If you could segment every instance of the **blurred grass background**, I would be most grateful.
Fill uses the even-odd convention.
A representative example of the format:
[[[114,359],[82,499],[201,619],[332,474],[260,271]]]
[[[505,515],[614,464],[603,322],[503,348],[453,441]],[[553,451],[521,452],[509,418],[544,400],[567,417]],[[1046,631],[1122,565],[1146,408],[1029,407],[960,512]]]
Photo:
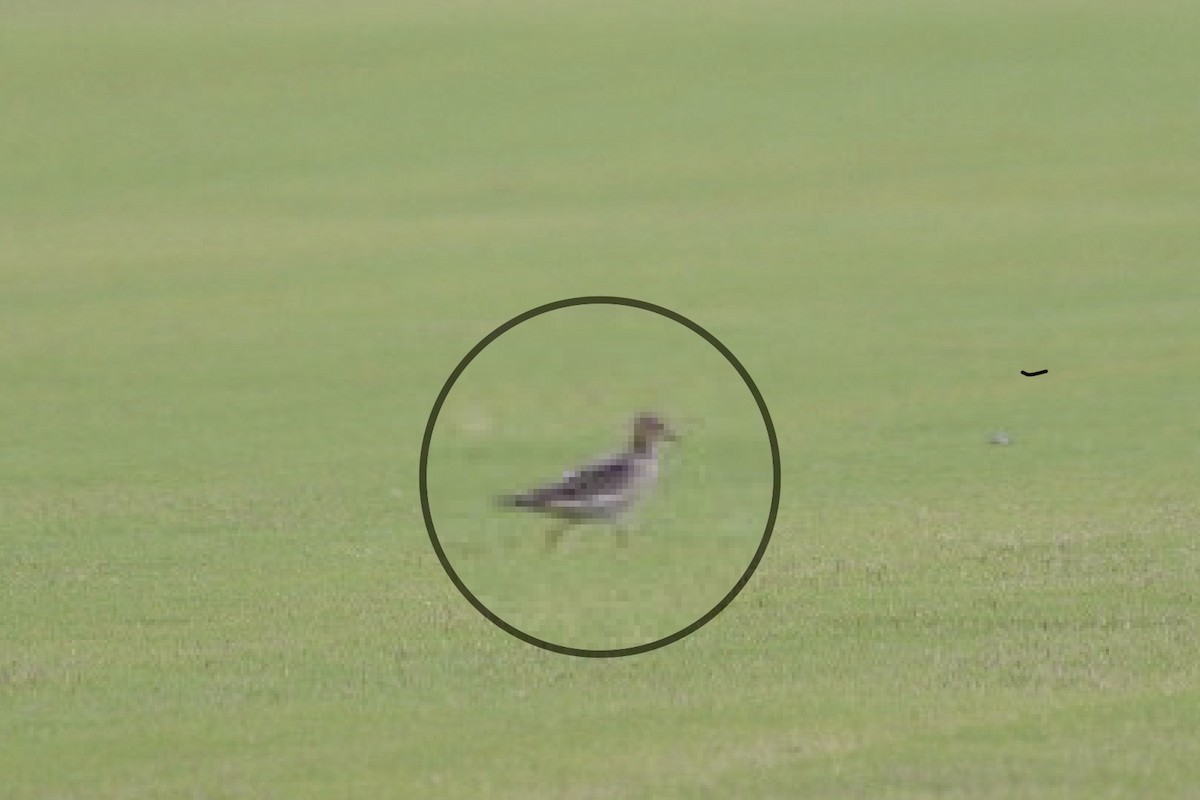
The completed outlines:
[[[0,712],[0,784],[6,797],[1188,797],[1198,783],[1197,552],[1200,153],[1197,149],[1200,9],[1187,2],[818,2],[545,4],[540,2],[155,4],[7,1],[0,5]],[[477,614],[446,580],[426,538],[416,497],[417,452],[429,407],[457,360],[499,323],[543,302],[584,294],[623,294],[668,306],[714,332],[750,370],[770,405],[783,447],[784,493],[774,542],[748,589],[712,624],[670,648],[617,662],[562,658],[513,640]],[[541,403],[554,375],[510,389]],[[614,422],[604,416],[579,435],[606,438]],[[1008,448],[986,444],[997,429],[1012,436]],[[547,430],[578,430],[564,413]],[[548,434],[532,447],[573,445]]]

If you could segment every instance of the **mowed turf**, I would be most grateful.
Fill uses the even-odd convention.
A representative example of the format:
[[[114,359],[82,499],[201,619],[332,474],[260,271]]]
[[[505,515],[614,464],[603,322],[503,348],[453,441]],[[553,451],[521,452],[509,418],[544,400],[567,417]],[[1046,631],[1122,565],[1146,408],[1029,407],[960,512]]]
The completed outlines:
[[[1200,280],[1199,7],[1181,2],[628,3],[244,3],[166,9],[143,0],[102,3],[6,2],[0,32],[0,666],[0,794],[6,798],[645,797],[1188,797],[1200,783],[1200,501]],[[539,303],[585,294],[627,295],[674,308],[716,334],[754,375],[775,417],[783,458],[783,496],[772,546],[742,595],[707,627],[663,650],[617,661],[562,657],[515,640],[476,613],[445,576],[426,535],[417,495],[417,454],[432,401],[461,356],[498,324]],[[544,529],[491,514],[490,491],[515,489],[611,444],[630,408],[580,388],[572,370],[513,359],[509,384],[483,372],[496,397],[462,395],[467,443],[447,416],[442,452],[476,469],[480,506],[453,500],[469,564],[512,564],[508,579],[581,570],[578,586],[647,575],[649,562],[704,576],[727,558],[705,505],[679,502],[696,475],[757,487],[763,451],[743,407],[720,417],[725,390],[651,346],[609,366],[623,392],[692,398],[683,412],[705,445],[671,451],[675,479],[645,513],[664,538],[586,539],[552,557],[541,552]],[[516,610],[553,628],[571,603],[551,595]]]

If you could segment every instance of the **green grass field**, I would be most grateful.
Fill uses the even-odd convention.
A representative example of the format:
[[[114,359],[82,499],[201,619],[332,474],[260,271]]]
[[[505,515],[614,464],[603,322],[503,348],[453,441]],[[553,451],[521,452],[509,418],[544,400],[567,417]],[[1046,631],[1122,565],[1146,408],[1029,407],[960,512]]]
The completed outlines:
[[[892,2],[604,3],[253,0],[237,4],[4,0],[0,7],[0,798],[1193,798],[1200,783],[1200,147],[1200,7],[1191,2]],[[418,452],[430,407],[453,367],[488,331],[534,305],[588,294],[625,295],[672,308],[716,334],[756,378],[780,435],[784,487],[773,541],[752,581],[727,610],[687,639],[648,654],[616,660],[558,656],[514,639],[477,614],[445,576],[424,529],[417,491]],[[499,339],[447,402],[429,466],[440,532],[463,577],[536,632],[590,647],[658,635],[720,596],[754,551],[770,489],[762,427],[734,374],[680,328],[616,355],[597,346],[584,316],[565,316],[563,336]],[[680,418],[692,434],[668,455],[669,476],[626,551],[589,534],[547,557],[541,524],[488,509],[488,500],[613,444],[634,397]],[[521,358],[556,342],[561,361]]]

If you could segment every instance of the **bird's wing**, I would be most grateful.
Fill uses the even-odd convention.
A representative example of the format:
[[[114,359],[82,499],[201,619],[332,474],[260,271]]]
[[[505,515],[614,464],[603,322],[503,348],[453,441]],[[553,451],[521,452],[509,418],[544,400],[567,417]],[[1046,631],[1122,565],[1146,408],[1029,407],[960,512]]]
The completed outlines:
[[[616,455],[597,461],[575,470],[565,472],[561,481],[542,489],[549,499],[567,500],[582,499],[589,496],[619,494],[627,487],[633,472],[632,460],[626,455]]]
[[[500,502],[505,505],[528,508],[569,507],[589,505],[598,500],[613,500],[625,490],[634,469],[628,457],[623,455],[600,460],[575,470],[566,471],[560,481],[535,488],[523,493],[500,498]]]
[[[518,494],[497,498],[502,505],[535,509],[558,509],[612,507],[620,505],[627,497],[630,484],[634,477],[635,470],[632,455],[625,453],[598,460],[578,469],[565,471],[561,480]]]

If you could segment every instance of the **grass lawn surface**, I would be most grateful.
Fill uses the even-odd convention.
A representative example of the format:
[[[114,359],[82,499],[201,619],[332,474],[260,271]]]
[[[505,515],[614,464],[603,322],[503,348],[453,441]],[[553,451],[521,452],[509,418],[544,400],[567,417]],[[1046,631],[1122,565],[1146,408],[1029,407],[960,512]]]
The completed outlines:
[[[1200,147],[1200,5],[1189,2],[613,2],[246,2],[238,4],[5,0],[0,9],[0,793],[3,798],[1184,798],[1200,787]],[[727,610],[684,641],[629,659],[581,659],[543,651],[507,635],[470,607],[442,570],[424,527],[417,490],[418,450],[432,403],[454,366],[488,332],[527,309],[569,296],[628,295],[675,310],[712,332],[746,365],[770,407],[782,450],[782,497],[773,540],[755,576]],[[463,374],[440,417],[430,458],[430,497],[449,558],[478,595],[528,632],[584,648],[635,644],[679,629],[725,595],[758,545],[770,495],[770,457],[760,416],[738,375],[700,338],[666,320],[616,308],[554,311],[504,335]],[[641,509],[626,549],[602,528],[572,534],[547,556],[541,520],[493,509],[489,501],[622,444],[628,415],[649,404],[678,423],[686,437],[665,453],[662,491]]]

